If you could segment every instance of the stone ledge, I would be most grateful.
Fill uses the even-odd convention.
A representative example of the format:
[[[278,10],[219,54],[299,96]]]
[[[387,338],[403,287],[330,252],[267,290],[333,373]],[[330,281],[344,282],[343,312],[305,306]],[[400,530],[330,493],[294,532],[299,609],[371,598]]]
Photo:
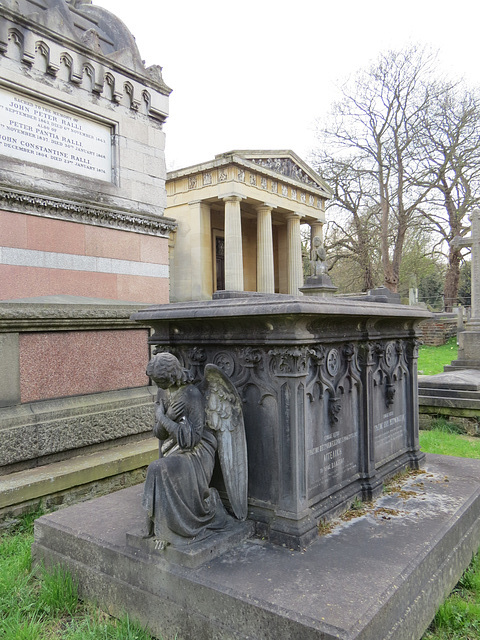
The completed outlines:
[[[65,458],[75,455],[75,449],[106,443],[112,445],[119,438],[149,434],[153,418],[153,402],[155,391],[152,386],[135,388],[35,402],[0,409],[0,478],[2,473],[1,467],[22,464],[34,467],[47,462],[46,457],[56,455]],[[19,471],[18,467],[6,471]]]
[[[32,469],[11,474],[0,479],[0,509],[6,507],[46,496],[108,477],[113,476],[145,466],[149,464],[158,457],[158,441],[155,437],[137,443],[112,448],[108,450],[73,458],[66,461],[54,463]]]

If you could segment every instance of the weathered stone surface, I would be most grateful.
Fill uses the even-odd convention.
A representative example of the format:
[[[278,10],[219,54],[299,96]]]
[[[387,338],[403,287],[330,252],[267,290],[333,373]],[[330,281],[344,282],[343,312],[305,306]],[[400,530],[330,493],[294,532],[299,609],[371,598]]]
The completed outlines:
[[[11,408],[5,408],[0,411],[0,468],[29,460],[32,467],[42,463],[42,458],[60,452],[71,452],[76,449],[104,442],[110,442],[122,437],[151,432],[153,418],[153,392],[149,386],[137,389],[129,389],[98,394],[32,403]]]
[[[406,499],[394,494],[382,497],[369,515],[357,519],[318,539],[301,553],[256,539],[245,542],[221,556],[192,569],[168,563],[160,556],[126,546],[126,533],[136,528],[143,517],[140,501],[141,487],[132,488],[40,518],[36,523],[34,553],[36,562],[67,565],[79,582],[82,596],[96,601],[112,615],[121,615],[126,611],[158,636],[202,640],[237,640],[251,638],[266,640],[377,640],[419,640],[440,604],[459,578],[480,543],[480,461],[427,455],[426,473],[412,480],[406,488],[415,492]]]
[[[369,498],[378,494],[385,478],[406,466],[418,466],[423,458],[418,445],[417,385],[416,364],[417,351],[416,325],[430,313],[417,308],[337,299],[245,295],[205,302],[162,305],[139,311],[133,318],[156,329],[150,341],[158,350],[172,351],[197,382],[202,380],[205,364],[212,363],[220,367],[242,396],[248,452],[249,517],[257,523],[257,530],[273,541],[300,549],[315,538],[318,520],[338,512],[355,496]]]
[[[19,359],[18,355],[19,351],[19,343],[18,334],[11,333],[0,334],[0,407],[7,406],[20,402],[20,382]]]
[[[456,370],[429,376],[419,376],[418,380],[419,388],[423,390],[432,389],[453,390],[475,392],[480,392],[480,371],[473,369],[464,369],[462,370]]]
[[[35,499],[45,499],[75,488],[88,486],[93,483],[144,467],[150,463],[158,453],[157,443],[152,439],[148,438],[141,441],[119,446],[113,446],[106,450],[80,455],[66,461],[53,463],[0,477],[0,509],[29,502]],[[63,504],[63,499],[56,504]],[[93,492],[90,497],[95,497]]]
[[[419,394],[419,410],[420,414],[449,417],[468,418],[474,419],[472,424],[468,427],[467,432],[476,432],[475,422],[480,418],[480,371],[473,369],[451,369],[444,373],[428,376],[419,376],[418,380]]]

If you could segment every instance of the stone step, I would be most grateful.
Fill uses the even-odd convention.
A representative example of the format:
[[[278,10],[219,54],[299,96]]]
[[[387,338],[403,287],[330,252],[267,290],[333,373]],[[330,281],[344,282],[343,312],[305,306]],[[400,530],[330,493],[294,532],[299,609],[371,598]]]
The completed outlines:
[[[467,400],[480,400],[480,392],[468,391],[450,390],[440,389],[424,388],[419,386],[419,396],[426,398],[434,397],[449,398],[456,401],[457,399],[460,400],[464,399]]]
[[[154,437],[137,442],[115,447],[35,468],[25,470],[0,477],[0,509],[47,496],[76,487],[138,469],[149,464],[158,457],[158,440]]]

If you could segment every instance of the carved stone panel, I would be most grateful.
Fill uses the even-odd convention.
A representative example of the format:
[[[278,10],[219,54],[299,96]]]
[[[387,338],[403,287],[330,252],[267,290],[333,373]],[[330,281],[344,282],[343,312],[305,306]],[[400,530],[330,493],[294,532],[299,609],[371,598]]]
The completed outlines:
[[[409,374],[406,359],[406,345],[401,341],[378,342],[371,347],[373,354],[372,388],[373,408],[373,426],[372,431],[375,465],[378,467],[386,463],[407,448],[407,415],[408,407],[407,400],[408,378]]]
[[[312,349],[312,363],[308,396],[310,400],[307,416],[307,459],[309,498],[312,502],[318,501],[320,497],[346,481],[354,479],[360,471],[360,463],[359,448],[362,410],[361,403],[362,387],[357,362],[357,349],[350,344],[325,348],[321,346]]]

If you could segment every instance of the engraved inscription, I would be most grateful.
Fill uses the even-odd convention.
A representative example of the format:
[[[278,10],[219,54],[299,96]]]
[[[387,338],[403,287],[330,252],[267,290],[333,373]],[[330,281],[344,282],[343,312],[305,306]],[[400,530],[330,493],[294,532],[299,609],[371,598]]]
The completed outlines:
[[[0,153],[9,157],[105,181],[111,181],[112,177],[111,128],[83,117],[77,117],[62,110],[0,88]]]

